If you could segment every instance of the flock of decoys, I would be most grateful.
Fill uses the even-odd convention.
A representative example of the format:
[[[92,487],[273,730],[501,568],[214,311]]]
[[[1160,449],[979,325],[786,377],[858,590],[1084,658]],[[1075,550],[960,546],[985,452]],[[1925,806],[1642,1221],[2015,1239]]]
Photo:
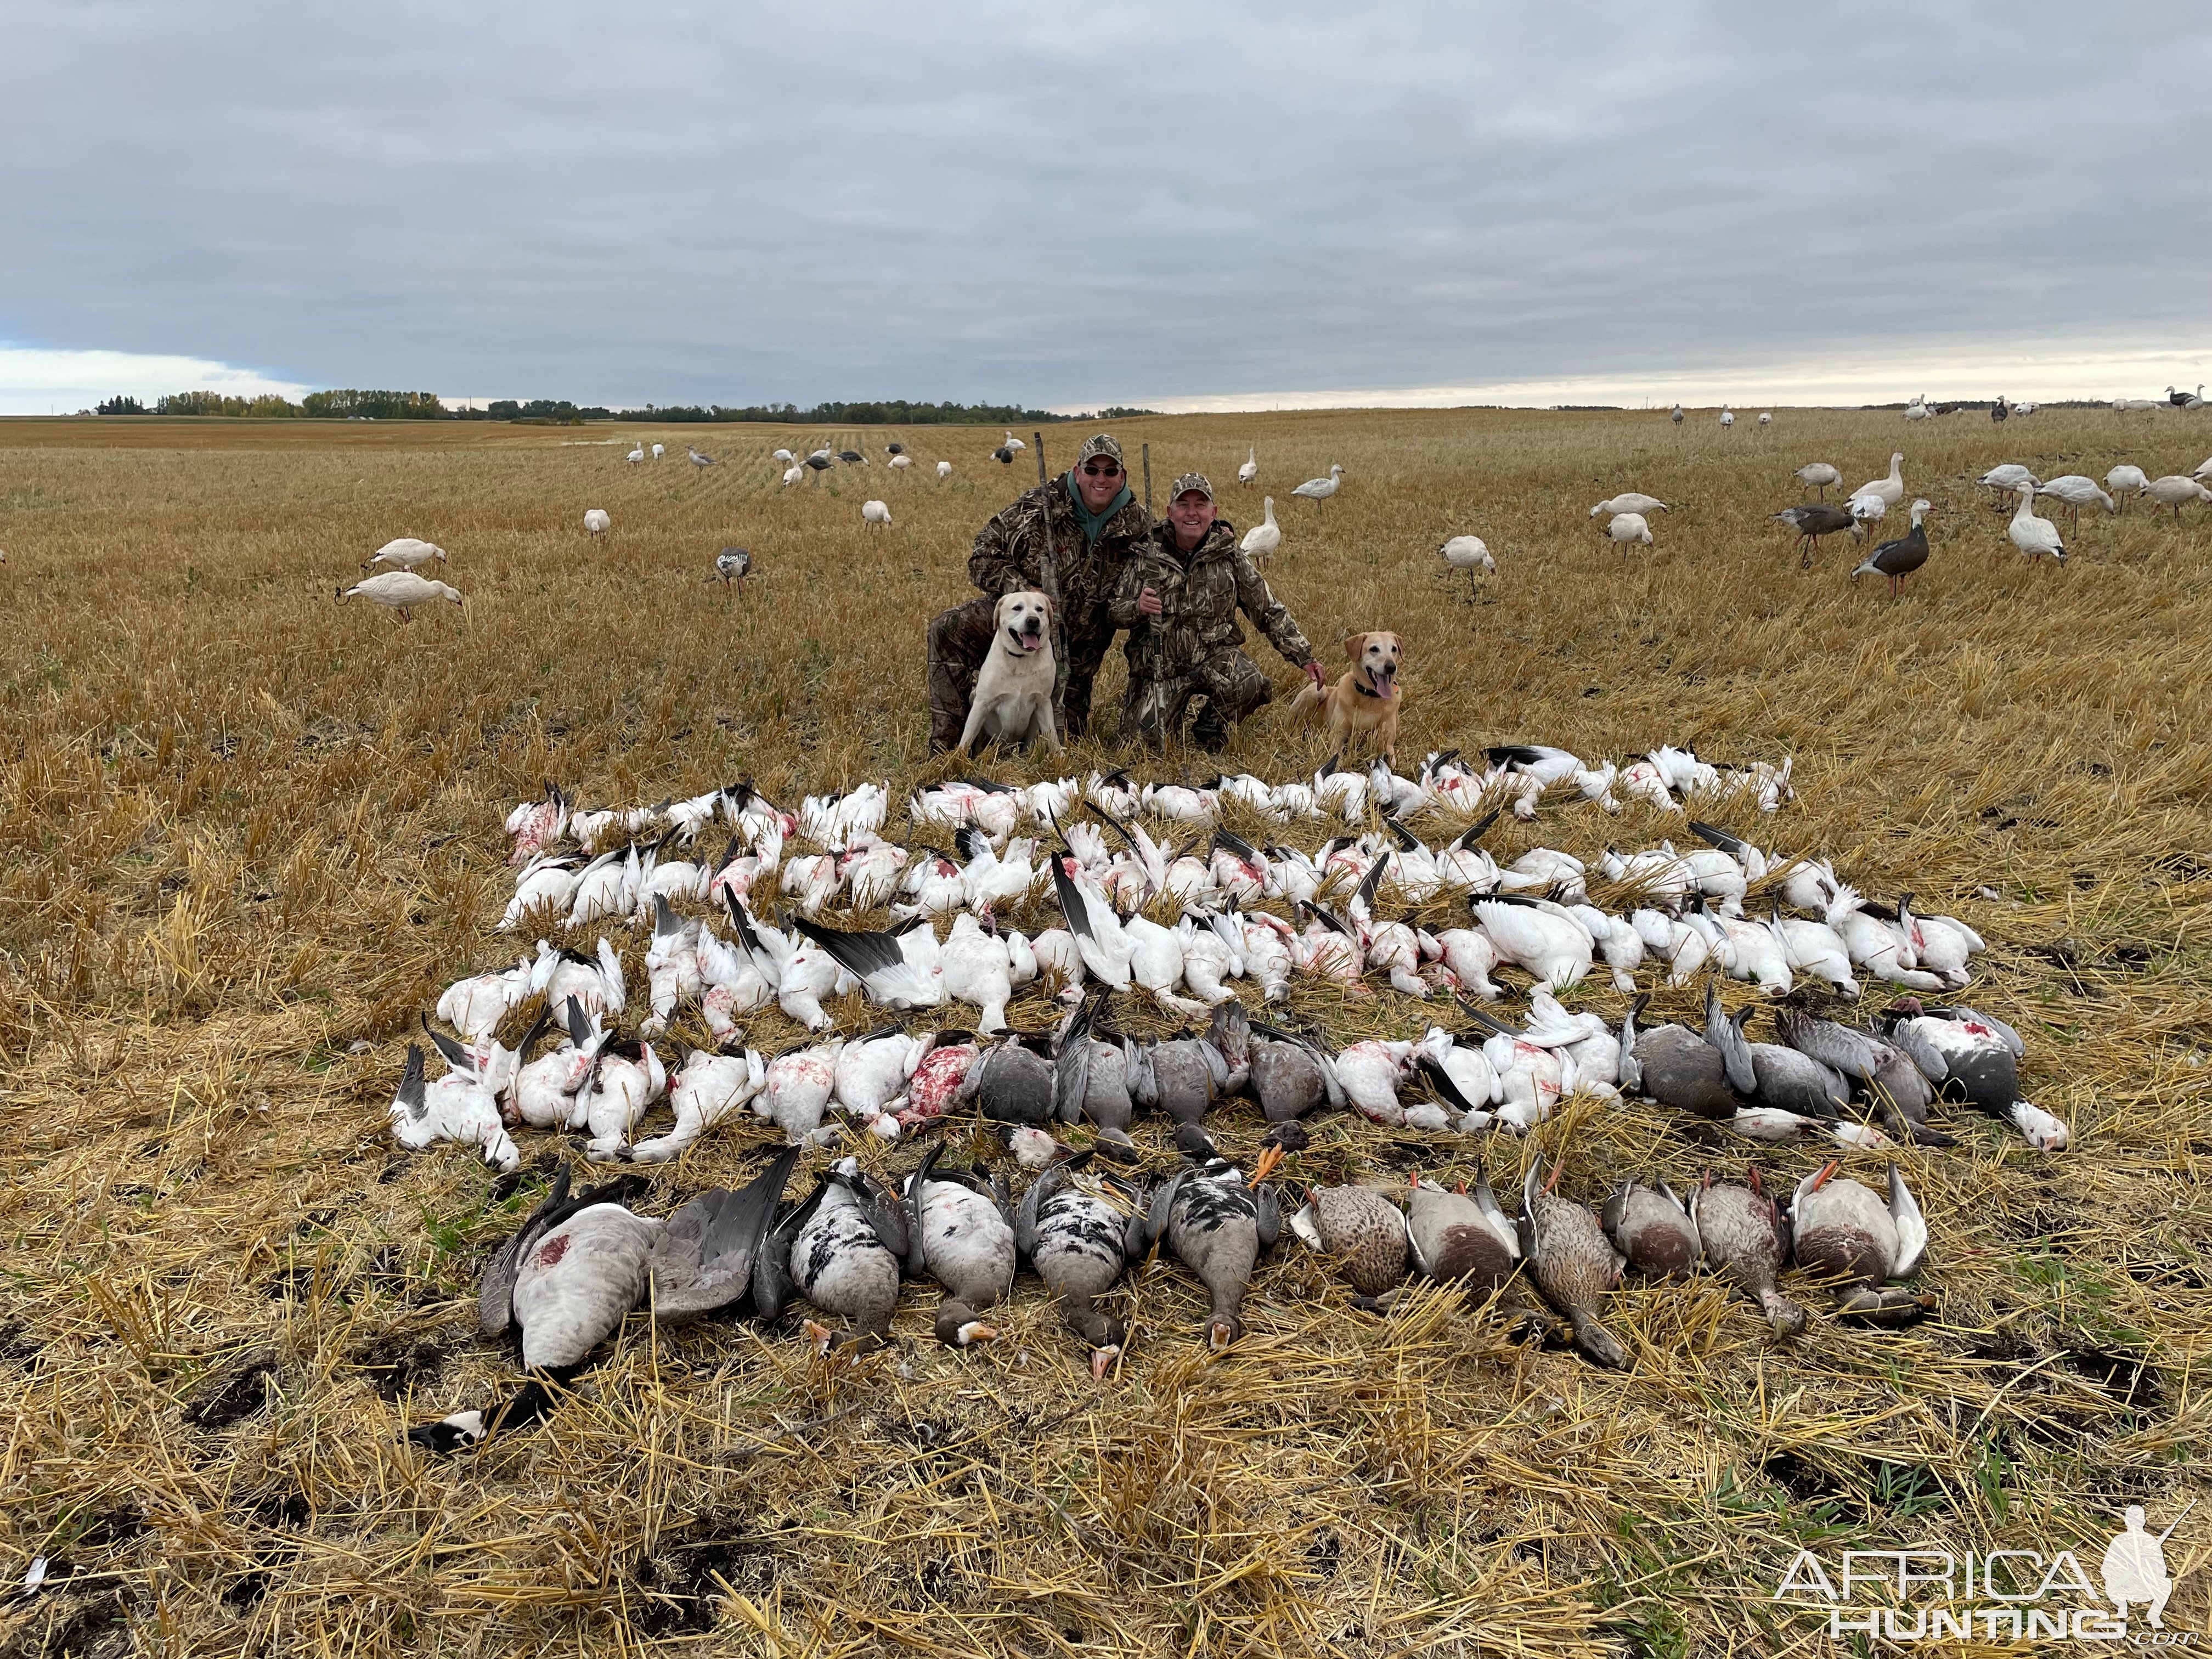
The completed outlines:
[[[1218,1351],[1237,1338],[1244,1288],[1284,1218],[1271,1176],[1310,1144],[1307,1119],[1346,1106],[1375,1123],[1432,1134],[1439,1164],[1464,1135],[1526,1133],[1571,1096],[1638,1096],[1754,1143],[1827,1140],[1851,1152],[1957,1144],[1933,1110],[1942,1102],[1978,1108],[2046,1152],[2066,1146],[2065,1126],[2021,1097],[2018,1034],[1956,1000],[1983,940],[1964,922],[1863,899],[1823,860],[1774,854],[1686,813],[1732,796],[1775,811],[1791,799],[1787,763],[1719,768],[1670,745],[1622,765],[1518,744],[1429,757],[1416,778],[1326,767],[1311,780],[1140,784],[1118,771],[1024,786],[952,781],[911,794],[903,842],[882,837],[890,791],[874,782],[782,809],[746,784],[647,808],[580,809],[555,786],[509,815],[516,895],[501,927],[650,925],[641,1020],[617,947],[538,953],[450,987],[423,1027],[448,1069],[434,1079],[411,1045],[391,1127],[408,1147],[454,1139],[514,1171],[520,1130],[581,1131],[594,1162],[658,1164],[746,1112],[773,1122],[789,1144],[749,1186],[702,1194],[663,1222],[628,1208],[637,1176],[570,1197],[568,1174],[487,1268],[480,1310],[488,1334],[520,1327],[528,1386],[501,1408],[461,1413],[415,1433],[446,1450],[538,1415],[634,1309],[665,1319],[744,1308],[769,1321],[803,1297],[817,1346],[882,1341],[907,1278],[938,1281],[937,1336],[955,1347],[984,1340],[1023,1261],[1043,1279],[1102,1376],[1129,1339],[1103,1301],[1133,1264],[1164,1253],[1187,1266],[1210,1296],[1203,1339]],[[1926,1228],[1894,1169],[1886,1199],[1825,1164],[1782,1206],[1759,1187],[1711,1179],[1684,1200],[1661,1184],[1626,1182],[1593,1214],[1535,1159],[1512,1220],[1488,1186],[1314,1184],[1289,1218],[1293,1235],[1328,1257],[1363,1307],[1387,1312],[1408,1270],[1510,1308],[1520,1270],[1596,1363],[1629,1362],[1601,1314],[1624,1270],[1679,1275],[1708,1266],[1787,1333],[1806,1322],[1777,1283],[1791,1261],[1835,1285],[1844,1313],[1908,1313]],[[1498,815],[1557,800],[1618,811],[1624,796],[1666,810],[1698,844],[1577,856],[1540,846],[1501,866],[1480,845]],[[1417,1036],[1334,1044],[1289,1010],[1301,981],[1449,1012]],[[1243,1097],[1269,1125],[1249,1173],[1218,1152],[1206,1120]],[[774,1005],[815,1035],[774,1054],[745,1048],[740,1018]],[[1667,988],[1705,987],[1701,1021],[1649,1024],[1645,966]],[[1631,999],[1618,1021],[1565,1007],[1559,997],[1595,973]],[[1844,1010],[1863,974],[1914,992],[1863,1024]],[[688,1048],[672,1077],[653,1047],[695,1009],[716,1046]],[[1132,1132],[1148,1114],[1170,1123],[1180,1161],[1156,1170]],[[1496,1017],[1500,965],[1533,980],[1521,1024]],[[848,1142],[796,1204],[784,1192],[802,1156]],[[1007,1004],[1032,982],[1046,994],[1047,1023],[1016,1030]],[[917,1167],[894,1188],[878,1170],[901,1139],[924,1143]],[[1753,981],[1765,995],[1729,1015],[1719,988],[1724,977]],[[837,1021],[824,1002],[851,990],[882,1013]],[[1467,827],[1432,846],[1411,827],[1426,813]],[[888,914],[888,927],[828,925],[837,911]],[[637,1138],[665,1093],[672,1125]],[[1016,1204],[1000,1158],[1033,1177]],[[1182,1035],[1139,1038],[1163,1015],[1185,1023]],[[1230,832],[1223,816],[1268,825],[1252,840]],[[937,1024],[948,1003],[973,1011],[957,1029]],[[515,1048],[497,1034],[537,1009]],[[1747,1029],[1769,1007],[1771,1042]]]

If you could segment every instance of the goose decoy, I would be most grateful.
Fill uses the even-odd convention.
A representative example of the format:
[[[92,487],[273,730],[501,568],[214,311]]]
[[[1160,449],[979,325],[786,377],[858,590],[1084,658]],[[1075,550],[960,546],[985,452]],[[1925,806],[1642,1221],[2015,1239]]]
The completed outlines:
[[[752,561],[750,550],[739,545],[722,548],[716,556],[714,562],[715,578],[720,580],[727,590],[733,581],[741,592],[745,577],[750,574]]]
[[[1825,504],[1825,489],[1830,485],[1840,487],[1842,475],[1838,468],[1829,463],[1815,461],[1798,469],[1795,476],[1807,486],[1816,488],[1821,503]]]
[[[1018,1249],[1058,1298],[1063,1322],[1091,1348],[1093,1380],[1102,1380],[1127,1341],[1127,1323],[1102,1311],[1097,1301],[1119,1281],[1127,1264],[1127,1221],[1085,1176],[1093,1154],[1088,1149],[1048,1168],[1030,1184],[1015,1216],[1014,1229]]]
[[[1785,523],[1797,534],[1796,546],[1801,554],[1801,568],[1809,568],[1812,556],[1820,538],[1851,529],[1856,521],[1846,508],[1823,501],[1788,508],[1771,515],[1773,520]]]
[[[2071,1135],[2063,1121],[2021,1097],[2016,1062],[2025,1055],[2025,1045],[2016,1031],[2001,1021],[1964,1006],[1929,1006],[1909,996],[1900,1000],[1880,1023],[1883,1034],[1902,1048],[1933,1084],[1939,1097],[1968,1103],[2015,1128],[2039,1152],[2065,1150]]]
[[[1603,514],[1636,514],[1641,515],[1668,510],[1668,504],[1660,499],[1638,491],[1632,490],[1618,494],[1595,505],[1586,515],[1593,519]]]
[[[997,1336],[980,1316],[1011,1291],[1017,1264],[1017,1244],[1010,1204],[1002,1182],[935,1172],[943,1145],[933,1146],[905,1186],[908,1215],[907,1270],[910,1276],[933,1275],[945,1291],[934,1322],[935,1334],[945,1346],[963,1347]]]
[[[1434,1182],[1414,1180],[1406,1199],[1406,1230],[1409,1253],[1424,1276],[1440,1283],[1461,1282],[1469,1302],[1484,1300],[1504,1285],[1520,1263],[1521,1249],[1514,1223],[1503,1213],[1484,1170],[1479,1165],[1474,1194],[1448,1191]]]
[[[2078,530],[2079,510],[2083,507],[2094,504],[2102,506],[2108,514],[2118,512],[2117,505],[2112,497],[2092,479],[2081,475],[2065,475],[2040,483],[2035,492],[2039,495],[2051,497],[2064,504],[2069,517],[2069,527]]]
[[[696,468],[702,469],[719,464],[715,458],[707,455],[699,451],[694,447],[687,446],[687,452],[690,461]]]
[[[1778,1291],[1778,1275],[1789,1261],[1791,1246],[1787,1221],[1780,1206],[1764,1190],[1759,1172],[1755,1165],[1747,1170],[1748,1186],[1715,1181],[1709,1170],[1692,1195],[1688,1212],[1707,1263],[1761,1310],[1778,1334],[1802,1334],[1808,1320],[1805,1310]]]
[[[987,1121],[1041,1126],[1052,1122],[1056,1112],[1054,1079],[1052,1066],[1024,1045],[1020,1037],[1012,1036],[983,1051],[967,1069],[952,1101],[957,1107],[975,1100]]]
[[[2147,491],[2149,482],[2148,475],[2138,466],[2123,464],[2112,468],[2105,478],[2106,488],[2115,499],[2115,510],[2124,514],[2126,497],[2130,495],[2139,496]]]
[[[1618,1184],[1605,1203],[1601,1218],[1605,1234],[1628,1264],[1648,1276],[1685,1278],[1692,1275],[1702,1254],[1698,1233],[1686,1207],[1663,1180],[1654,1186],[1632,1180]]]
[[[1247,532],[1239,544],[1244,554],[1264,566],[1279,549],[1282,540],[1282,531],[1275,518],[1272,496],[1263,498],[1263,521]]]
[[[1387,1195],[1372,1188],[1348,1184],[1309,1188],[1306,1204],[1291,1216],[1291,1230],[1311,1251],[1332,1258],[1337,1272],[1359,1296],[1376,1298],[1404,1280],[1408,1243],[1406,1215]]]
[[[1917,499],[1911,505],[1911,527],[1905,536],[1878,544],[1865,560],[1850,573],[1852,580],[1863,574],[1879,574],[1888,580],[1890,598],[1895,600],[1907,576],[1923,567],[1929,556],[1929,543],[1922,523],[1931,505],[1925,499]]]
[[[1852,492],[1853,496],[1871,495],[1881,498],[1886,507],[1896,505],[1904,498],[1905,488],[1901,475],[1903,452],[1895,452],[1890,459],[1889,468],[1887,476],[1869,481]]]
[[[1673,423],[1679,425],[1682,423],[1685,418],[1684,412],[1680,405],[1677,404],[1673,406],[1670,414],[1670,419]]]
[[[2033,561],[2049,553],[2061,564],[2064,563],[2068,552],[2053,523],[2033,514],[2034,490],[2022,488],[2014,517],[2008,522],[2007,533],[2013,544]]]
[[[464,604],[462,594],[448,584],[428,579],[411,570],[390,570],[369,576],[350,587],[333,590],[337,600],[359,598],[382,607],[398,611],[402,623],[411,622],[412,608],[441,600],[458,605]]]
[[[411,571],[429,561],[447,562],[447,552],[437,544],[416,538],[401,537],[386,543],[362,566],[365,569],[380,564],[395,568]]]
[[[895,457],[902,455],[905,453],[903,445],[895,441],[885,445],[885,452],[888,455]]]
[[[1831,1285],[1841,1313],[1887,1319],[1911,1317],[1936,1306],[1935,1297],[1887,1284],[1911,1277],[1923,1262],[1928,1242],[1926,1223],[1897,1165],[1889,1166],[1887,1204],[1858,1182],[1838,1175],[1840,1163],[1832,1161],[1799,1184],[1791,1204],[1790,1225],[1797,1266]]]
[[[1240,484],[1249,485],[1255,480],[1258,470],[1256,460],[1256,446],[1249,446],[1248,450],[1248,460],[1237,469],[1237,477]]]
[[[665,1322],[714,1311],[740,1302],[751,1290],[777,1204],[799,1154],[794,1149],[780,1155],[759,1176],[738,1191],[718,1188],[699,1194],[664,1221],[636,1215],[618,1199],[640,1183],[632,1176],[571,1196],[569,1168],[562,1164],[547,1196],[488,1261],[478,1297],[479,1326],[488,1337],[520,1328],[522,1364],[530,1376],[521,1392],[492,1412],[463,1412],[410,1431],[407,1437],[434,1452],[451,1453],[544,1417],[596,1347],[617,1329],[629,1313],[649,1299],[655,1321]]]
[[[835,465],[835,459],[831,453],[826,450],[811,453],[801,465],[817,477],[830,470]]]
[[[1011,465],[1014,457],[1014,451],[1011,447],[1004,445],[992,452],[992,458],[1005,465]]]
[[[755,1304],[763,1318],[777,1318],[793,1289],[823,1312],[850,1321],[854,1329],[844,1337],[811,1320],[805,1328],[821,1352],[844,1342],[865,1351],[885,1343],[899,1293],[901,1267],[910,1249],[909,1213],[901,1200],[848,1158],[822,1174],[810,1198],[776,1224],[763,1246],[760,1267],[756,1273]]]
[[[1559,1169],[1555,1166],[1548,1181],[1543,1176],[1544,1159],[1540,1153],[1532,1159],[1522,1186],[1522,1212],[1516,1227],[1519,1249],[1544,1299],[1572,1326],[1574,1346],[1595,1364],[1626,1370],[1631,1362],[1626,1351],[1598,1320],[1595,1310],[1601,1297],[1619,1285],[1622,1263],[1595,1216],[1584,1206],[1554,1194]]]
[[[2019,464],[2007,463],[1992,468],[1977,480],[1979,484],[1991,489],[2000,505],[2003,493],[2032,492],[2040,483],[2029,469]]]
[[[2212,502],[2212,489],[2191,477],[2176,474],[2151,480],[2145,488],[2145,493],[2157,503],[2171,506],[2175,520],[2179,523],[2182,505],[2199,501]],[[375,578],[371,580],[391,580],[386,578]]]
[[[1342,465],[1332,464],[1327,477],[1310,479],[1296,487],[1291,493],[1294,495],[1320,501],[1329,498],[1338,492],[1345,469]]]
[[[867,465],[866,458],[860,453],[854,450],[848,449],[836,452],[836,459],[848,465]]]
[[[2008,416],[2011,409],[2004,397],[2000,393],[1990,408],[1990,417],[1993,423],[2002,423]]]
[[[1282,1156],[1279,1146],[1264,1149],[1248,1182],[1243,1172],[1218,1155],[1186,1164],[1157,1191],[1145,1211],[1131,1218],[1124,1242],[1132,1260],[1165,1238],[1171,1250],[1205,1285],[1211,1302],[1204,1329],[1208,1349],[1218,1354],[1242,1335],[1241,1306],[1260,1253],[1273,1245],[1279,1230],[1279,1207],[1275,1190],[1265,1182]]]

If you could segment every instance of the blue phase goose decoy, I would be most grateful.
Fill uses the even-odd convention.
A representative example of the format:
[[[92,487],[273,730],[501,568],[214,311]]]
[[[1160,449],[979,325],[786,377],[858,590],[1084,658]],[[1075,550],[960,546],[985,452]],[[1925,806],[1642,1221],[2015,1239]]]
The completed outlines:
[[[899,1292],[901,1267],[909,1250],[908,1212],[900,1200],[848,1158],[823,1174],[810,1197],[776,1224],[763,1248],[755,1291],[755,1305],[763,1318],[777,1317],[794,1289],[821,1311],[850,1321],[854,1328],[844,1337],[811,1320],[805,1329],[822,1352],[847,1342],[864,1351],[886,1343]]]
[[[1273,1246],[1280,1230],[1279,1198],[1266,1180],[1283,1155],[1279,1144],[1264,1149],[1249,1179],[1231,1162],[1212,1153],[1201,1133],[1194,1137],[1202,1151],[1154,1193],[1148,1208],[1131,1218],[1124,1242],[1133,1260],[1164,1239],[1171,1250],[1205,1285],[1211,1302],[1205,1328],[1207,1346],[1218,1354],[1242,1335],[1241,1306],[1260,1253]]]
[[[1797,534],[1797,550],[1801,554],[1801,568],[1809,568],[1812,556],[1820,538],[1851,529],[1856,521],[1846,508],[1821,501],[1784,509],[1771,516],[1774,520],[1786,524]]]
[[[752,558],[749,550],[740,546],[724,547],[717,553],[714,562],[715,579],[720,580],[726,589],[734,582],[740,592],[751,568]]]
[[[1862,574],[1879,574],[1888,580],[1890,598],[1895,600],[1906,577],[1926,564],[1929,555],[1929,543],[1922,523],[1931,505],[1925,499],[1917,499],[1911,505],[1911,527],[1905,536],[1878,544],[1865,560],[1850,573],[1853,580]]]
[[[1778,1291],[1778,1274],[1789,1263],[1791,1248],[1789,1225],[1782,1209],[1765,1190],[1756,1165],[1747,1170],[1748,1185],[1715,1181],[1709,1170],[1690,1198],[1689,1214],[1706,1261],[1741,1294],[1761,1309],[1777,1334],[1801,1334],[1808,1321],[1805,1310]]]
[[[491,1412],[465,1411],[409,1431],[408,1438],[434,1452],[452,1453],[544,1417],[591,1354],[634,1310],[648,1303],[657,1322],[692,1316],[732,1306],[754,1291],[766,1239],[785,1183],[799,1155],[795,1148],[781,1154],[757,1178],[738,1191],[717,1188],[699,1194],[665,1220],[636,1216],[617,1197],[638,1184],[633,1176],[570,1197],[570,1170],[563,1164],[545,1199],[494,1253],[486,1267],[478,1297],[479,1323],[487,1336],[520,1328],[522,1364],[531,1376],[520,1393]]]
[[[1663,1180],[1652,1186],[1632,1179],[1617,1185],[1607,1200],[1600,1217],[1607,1237],[1628,1265],[1648,1276],[1684,1278],[1692,1275],[1702,1254],[1698,1233],[1686,1206]]]
[[[1928,1243],[1926,1223],[1897,1165],[1889,1166],[1887,1205],[1869,1188],[1837,1173],[1840,1164],[1832,1161],[1799,1184],[1791,1206],[1790,1224],[1796,1263],[1811,1275],[1829,1283],[1842,1313],[1884,1319],[1909,1318],[1936,1306],[1936,1297],[1887,1282],[1910,1278],[1923,1263]]]
[[[936,1164],[944,1146],[933,1145],[905,1185],[904,1200],[908,1213],[907,1270],[910,1276],[934,1276],[945,1291],[934,1322],[935,1334],[947,1346],[963,1347],[996,1337],[997,1332],[983,1322],[981,1311],[1003,1299],[1011,1291],[1017,1265],[1017,1240],[1007,1196],[1002,1185],[957,1174],[939,1174]]]
[[[1618,1285],[1622,1264],[1595,1216],[1584,1206],[1553,1192],[1559,1170],[1555,1165],[1548,1182],[1544,1178],[1544,1158],[1539,1153],[1531,1162],[1522,1184],[1522,1212],[1516,1229],[1520,1252],[1545,1300],[1571,1325],[1575,1348],[1596,1364],[1623,1370],[1631,1364],[1627,1352],[1599,1321],[1595,1311],[1601,1297]]]
[[[1100,1310],[1097,1301],[1120,1280],[1127,1263],[1128,1226],[1122,1212],[1099,1193],[1085,1175],[1093,1154],[1088,1149],[1048,1168],[1029,1186],[1013,1223],[1017,1246],[1058,1299],[1063,1322],[1091,1348],[1093,1379],[1102,1380],[1127,1341],[1127,1323]]]
[[[2069,1144],[2069,1132],[2061,1119],[2021,1098],[2016,1062],[2025,1055],[2025,1045],[2016,1031],[2001,1021],[1962,1006],[1929,1006],[1911,997],[1901,999],[1881,1023],[1885,1035],[1904,1050],[1935,1086],[1940,1097],[1966,1103],[2016,1128],[2038,1151],[2062,1151]]]

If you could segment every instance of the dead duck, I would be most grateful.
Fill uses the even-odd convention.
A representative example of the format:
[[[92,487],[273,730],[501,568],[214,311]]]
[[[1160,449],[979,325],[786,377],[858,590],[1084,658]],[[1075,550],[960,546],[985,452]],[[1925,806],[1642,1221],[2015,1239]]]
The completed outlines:
[[[1309,1249],[1332,1260],[1337,1272],[1359,1297],[1376,1297],[1400,1285],[1405,1279],[1407,1244],[1406,1213],[1382,1192],[1353,1184],[1309,1188],[1306,1204],[1291,1217],[1291,1230]]]
[[[1904,1049],[1934,1085],[1940,1097],[1966,1103],[2014,1127],[2039,1151],[2055,1152],[2067,1147],[2071,1135],[2063,1121],[2021,1097],[2017,1064],[2026,1048],[2017,1032],[2002,1022],[1963,1006],[1929,1006],[1911,997],[1900,999],[1881,1023],[1886,1035]]]
[[[1084,1177],[1092,1153],[1085,1151],[1045,1170],[1028,1188],[1015,1217],[1014,1230],[1018,1249],[1058,1298],[1064,1323],[1091,1348],[1093,1379],[1102,1380],[1127,1341],[1127,1324],[1101,1310],[1097,1301],[1120,1280],[1127,1262],[1127,1218]]]
[[[1910,1317],[1936,1307],[1936,1297],[1887,1282],[1909,1278],[1922,1265],[1927,1245],[1926,1223],[1897,1165],[1889,1166],[1887,1205],[1869,1188],[1838,1173],[1840,1163],[1832,1161],[1801,1182],[1793,1199],[1790,1218],[1795,1257],[1800,1267],[1832,1285],[1840,1313],[1885,1319]]]
[[[846,1342],[866,1351],[886,1342],[899,1294],[902,1263],[908,1257],[909,1213],[897,1197],[848,1158],[822,1175],[812,1194],[775,1226],[763,1249],[754,1300],[766,1318],[779,1315],[793,1289],[823,1312],[850,1321],[854,1329],[843,1336],[811,1320],[805,1329],[821,1352]]]
[[[1242,1335],[1241,1306],[1260,1253],[1273,1245],[1279,1231],[1279,1206],[1274,1189],[1265,1182],[1282,1155],[1276,1147],[1263,1151],[1249,1180],[1231,1163],[1218,1157],[1187,1164],[1154,1194],[1148,1208],[1131,1219],[1125,1240],[1130,1256],[1136,1257],[1164,1237],[1172,1252],[1206,1285],[1211,1302],[1204,1328],[1208,1348],[1218,1354]]]
[[[465,1411],[409,1431],[408,1439],[435,1453],[451,1454],[543,1418],[599,1344],[617,1331],[629,1312],[649,1300],[656,1321],[672,1321],[732,1306],[750,1292],[781,1194],[799,1153],[791,1148],[742,1190],[713,1189],[697,1195],[665,1220],[635,1215],[618,1196],[642,1184],[631,1176],[570,1196],[570,1172],[564,1164],[546,1197],[488,1261],[477,1300],[480,1327],[490,1337],[518,1327],[527,1381],[519,1394],[490,1412]]]
[[[1009,1201],[1003,1184],[984,1177],[938,1173],[937,1162],[944,1149],[941,1143],[932,1146],[904,1187],[908,1227],[907,1271],[910,1276],[933,1275],[945,1290],[933,1327],[940,1342],[957,1348],[994,1339],[998,1334],[981,1319],[981,1312],[1010,1293],[1017,1266],[1017,1242]]]
[[[1684,1278],[1692,1275],[1702,1254],[1698,1233],[1685,1205],[1663,1180],[1651,1186],[1633,1180],[1620,1183],[1609,1196],[1600,1216],[1605,1233],[1629,1265],[1648,1276]]]
[[[1759,1169],[1753,1165],[1747,1171],[1748,1186],[1715,1180],[1709,1170],[1692,1196],[1688,1211],[1706,1260],[1712,1268],[1764,1312],[1774,1331],[1784,1335],[1802,1333],[1808,1321],[1805,1310],[1778,1291],[1778,1276],[1790,1257],[1790,1240],[1786,1218],[1773,1198],[1765,1193]]]
[[[1626,1370],[1631,1363],[1626,1350],[1600,1322],[1595,1311],[1601,1297],[1618,1285],[1623,1262],[1607,1238],[1598,1219],[1585,1206],[1559,1196],[1550,1189],[1559,1178],[1557,1167],[1546,1182],[1542,1155],[1534,1158],[1523,1182],[1522,1212],[1516,1231],[1521,1258],[1528,1263],[1538,1288],[1547,1302],[1572,1326],[1575,1347],[1595,1364]]]
[[[1692,1115],[1714,1121],[1733,1119],[1757,1088],[1756,1073],[1742,1044],[1730,1042],[1727,1034],[1735,1030],[1722,1011],[1717,979],[1708,982],[1705,1034],[1671,1023],[1638,1033],[1634,1021],[1650,999],[1640,995],[1632,1004],[1622,1028],[1620,1066],[1622,1087]]]
[[[1406,1225],[1409,1251],[1423,1275],[1437,1282],[1462,1282],[1470,1302],[1486,1298],[1506,1284],[1519,1264],[1521,1252],[1516,1230],[1498,1203],[1485,1171],[1479,1170],[1474,1194],[1448,1191],[1436,1182],[1414,1180],[1406,1199]]]

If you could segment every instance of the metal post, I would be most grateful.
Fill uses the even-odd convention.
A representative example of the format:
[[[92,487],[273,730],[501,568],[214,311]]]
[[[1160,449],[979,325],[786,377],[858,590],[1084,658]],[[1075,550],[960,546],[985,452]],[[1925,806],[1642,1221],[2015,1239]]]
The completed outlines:
[[[1141,447],[1145,507],[1148,519],[1152,515],[1152,491],[1148,442]]]

